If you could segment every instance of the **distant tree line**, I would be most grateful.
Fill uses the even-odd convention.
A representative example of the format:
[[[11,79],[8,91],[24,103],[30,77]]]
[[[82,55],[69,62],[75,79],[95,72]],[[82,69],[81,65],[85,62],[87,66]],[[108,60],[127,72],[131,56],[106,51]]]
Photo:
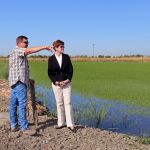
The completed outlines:
[[[94,56],[95,58],[117,58],[132,57],[143,57],[145,56],[141,54],[138,54],[134,55],[124,55],[116,56],[106,55],[102,55]],[[40,55],[30,55],[29,58],[47,58],[50,56],[46,55],[42,55],[38,54]],[[80,58],[78,57],[83,58],[93,57],[93,56],[83,55],[77,55],[73,56],[70,56],[74,58]],[[6,56],[0,55],[0,58],[7,58],[10,56],[8,55]],[[150,56],[146,56],[149,57],[150,57]]]
[[[98,55],[98,58],[118,58],[131,57],[144,57],[144,55],[138,54],[134,55],[125,55],[115,56],[105,55],[107,56],[103,55]]]
[[[2,56],[4,55],[0,55],[0,58],[8,58],[9,56],[10,55]]]
[[[105,55],[101,55],[95,56],[93,57],[104,58],[117,58],[130,57],[143,57],[145,56],[141,54],[137,54],[135,55],[123,55],[117,56]],[[78,58],[79,57],[84,58],[88,57],[92,57],[94,56],[81,55],[77,55],[72,57],[77,57]]]

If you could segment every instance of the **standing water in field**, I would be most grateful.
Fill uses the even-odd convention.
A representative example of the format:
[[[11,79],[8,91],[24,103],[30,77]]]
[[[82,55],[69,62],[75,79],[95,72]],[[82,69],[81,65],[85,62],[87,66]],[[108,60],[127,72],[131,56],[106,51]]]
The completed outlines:
[[[72,96],[72,102],[74,110],[74,113],[75,123],[103,129],[131,135],[146,136],[150,136],[150,110],[147,108],[135,106],[127,105],[119,102],[115,102],[110,100],[106,100],[95,98],[86,98],[75,93],[73,93]],[[41,102],[49,108],[50,112],[56,114],[56,105],[55,100],[52,89],[49,89],[39,86],[37,87],[36,88],[36,96],[37,100]]]

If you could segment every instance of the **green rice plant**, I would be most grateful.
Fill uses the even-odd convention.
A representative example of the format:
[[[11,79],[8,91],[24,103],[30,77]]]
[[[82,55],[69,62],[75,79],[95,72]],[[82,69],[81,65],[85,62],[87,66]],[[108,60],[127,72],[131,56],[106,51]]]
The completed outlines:
[[[149,145],[150,143],[150,137],[146,137],[140,136],[138,139],[140,143],[147,145]]]
[[[100,109],[99,109],[97,118],[96,119],[96,127],[100,127],[99,126],[104,119],[106,118],[107,112],[106,108],[104,107]]]
[[[74,108],[74,118],[75,124],[78,124],[80,120],[83,116],[83,112],[81,107],[80,109],[79,105],[78,107]]]
[[[95,127],[99,127],[101,123],[105,118],[107,114],[107,110],[105,106],[99,109],[97,109],[94,100],[92,103],[91,101],[90,107],[87,107],[83,114],[84,117],[86,118],[93,119],[96,123],[95,122]]]

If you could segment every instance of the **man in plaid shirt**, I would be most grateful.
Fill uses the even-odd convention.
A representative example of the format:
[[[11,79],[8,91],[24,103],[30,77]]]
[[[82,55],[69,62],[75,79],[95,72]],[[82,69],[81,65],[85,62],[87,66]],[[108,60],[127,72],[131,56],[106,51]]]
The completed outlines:
[[[11,93],[10,112],[10,117],[11,131],[14,132],[19,130],[18,127],[17,108],[18,105],[19,107],[19,113],[21,129],[23,132],[23,133],[31,135],[35,134],[35,132],[34,130],[30,130],[26,116],[27,100],[27,90],[29,78],[29,68],[27,56],[29,54],[38,52],[42,50],[51,50],[52,48],[52,46],[43,46],[28,48],[28,38],[24,36],[18,36],[16,40],[17,45],[10,55],[9,60],[9,84],[11,88]]]

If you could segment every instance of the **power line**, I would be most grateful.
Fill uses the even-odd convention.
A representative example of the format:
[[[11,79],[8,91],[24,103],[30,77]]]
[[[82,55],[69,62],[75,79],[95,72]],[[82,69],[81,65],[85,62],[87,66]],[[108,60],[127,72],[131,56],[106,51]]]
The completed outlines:
[[[94,42],[92,45],[93,49],[93,58],[94,56],[95,46]]]

